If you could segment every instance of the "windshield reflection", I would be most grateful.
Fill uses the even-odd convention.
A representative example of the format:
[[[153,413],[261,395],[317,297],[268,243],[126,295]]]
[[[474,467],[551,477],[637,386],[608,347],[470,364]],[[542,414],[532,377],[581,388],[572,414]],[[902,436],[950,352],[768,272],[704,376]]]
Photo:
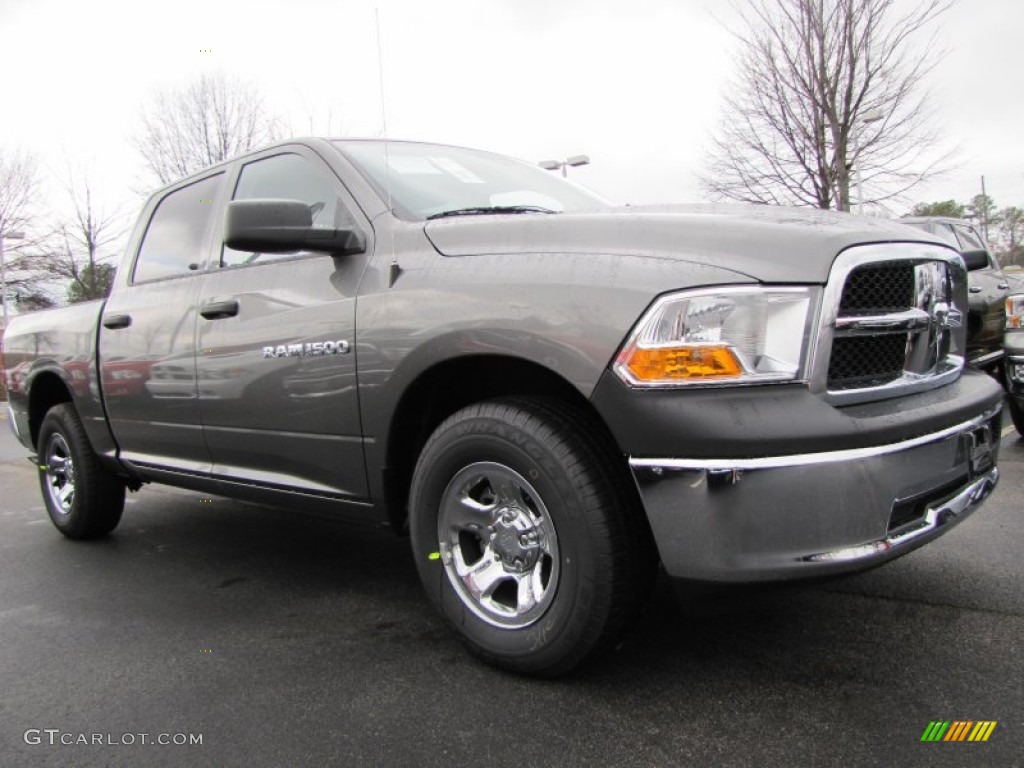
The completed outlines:
[[[575,212],[608,207],[608,202],[592,192],[535,165],[492,153],[462,148],[422,143],[361,140],[340,140],[333,143],[376,189],[383,200],[390,199],[401,218],[421,220],[447,212],[468,209],[534,208],[554,212]]]

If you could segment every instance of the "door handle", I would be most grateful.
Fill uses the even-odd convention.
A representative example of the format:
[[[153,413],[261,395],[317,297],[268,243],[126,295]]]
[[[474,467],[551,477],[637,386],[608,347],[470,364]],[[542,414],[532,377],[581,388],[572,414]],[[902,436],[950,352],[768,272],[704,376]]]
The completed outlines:
[[[105,316],[102,322],[103,326],[108,329],[120,329],[129,327],[132,321],[130,315],[124,314],[113,314]]]
[[[1004,282],[1001,282],[997,284],[997,288],[1001,290],[1005,290],[1009,288],[1008,283]]]
[[[974,294],[982,292],[982,288],[979,286],[970,286],[969,288],[969,292]]]
[[[236,316],[239,311],[239,304],[237,300],[227,300],[207,303],[200,308],[200,314],[203,318],[213,320]]]

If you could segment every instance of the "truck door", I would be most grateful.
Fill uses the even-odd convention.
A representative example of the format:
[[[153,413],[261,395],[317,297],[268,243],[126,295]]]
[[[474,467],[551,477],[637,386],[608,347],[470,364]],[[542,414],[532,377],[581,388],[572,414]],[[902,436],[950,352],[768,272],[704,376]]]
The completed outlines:
[[[969,272],[970,312],[968,334],[968,349],[970,359],[980,356],[998,354],[1002,348],[1002,339],[1005,322],[1005,300],[1008,293],[1008,285],[998,265],[990,253],[980,234],[972,227],[957,225],[953,229],[960,243],[961,250]]]
[[[237,482],[354,501],[366,499],[367,487],[357,395],[354,327],[356,289],[372,247],[370,226],[331,169],[313,152],[301,147],[274,150],[240,166],[232,199],[298,199],[311,207],[314,226],[355,225],[368,238],[366,253],[336,257],[318,251],[282,254],[243,253],[215,244],[210,269],[204,277],[199,300],[197,377],[198,397],[204,433],[214,463],[213,474],[226,483]]]
[[[122,457],[136,463],[201,473],[209,471],[210,456],[202,436],[195,375],[195,336],[196,308],[201,274],[210,246],[213,219],[225,181],[223,171],[174,188],[149,206],[138,224],[144,230],[131,241],[137,252],[128,269],[121,273],[102,313],[99,346],[101,385],[106,411]]]

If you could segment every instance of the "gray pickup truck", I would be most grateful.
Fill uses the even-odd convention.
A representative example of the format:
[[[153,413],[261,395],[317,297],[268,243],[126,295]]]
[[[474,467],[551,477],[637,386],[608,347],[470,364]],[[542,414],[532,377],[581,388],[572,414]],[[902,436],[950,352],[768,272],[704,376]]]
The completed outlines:
[[[104,535],[120,521],[125,491],[155,482],[333,514],[407,533],[427,595],[475,653],[492,663],[525,673],[555,676],[612,643],[639,611],[659,563],[679,585],[744,584],[831,575],[879,565],[937,537],[970,514],[996,485],[1002,391],[992,378],[964,367],[968,285],[963,261],[954,249],[924,231],[848,215],[767,207],[615,207],[537,166],[484,152],[425,143],[311,139],[291,141],[213,167],[156,193],[144,208],[107,301],[16,317],[4,337],[12,427],[35,456],[43,496],[53,524],[71,539]]]

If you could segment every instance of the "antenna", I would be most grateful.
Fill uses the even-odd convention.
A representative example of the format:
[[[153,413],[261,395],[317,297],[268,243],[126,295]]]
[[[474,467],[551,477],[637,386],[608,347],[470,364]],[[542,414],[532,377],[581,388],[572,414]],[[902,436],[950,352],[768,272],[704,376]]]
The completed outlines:
[[[390,183],[390,168],[388,134],[386,120],[386,107],[384,83],[383,63],[380,28],[380,19],[379,8],[375,7],[375,18],[378,59],[378,74],[380,94],[382,127],[385,163],[385,183],[388,211],[393,214],[393,206]],[[389,288],[393,286],[398,277],[401,273],[401,269],[397,262],[395,243],[394,227],[389,225],[392,250],[389,274]]]

